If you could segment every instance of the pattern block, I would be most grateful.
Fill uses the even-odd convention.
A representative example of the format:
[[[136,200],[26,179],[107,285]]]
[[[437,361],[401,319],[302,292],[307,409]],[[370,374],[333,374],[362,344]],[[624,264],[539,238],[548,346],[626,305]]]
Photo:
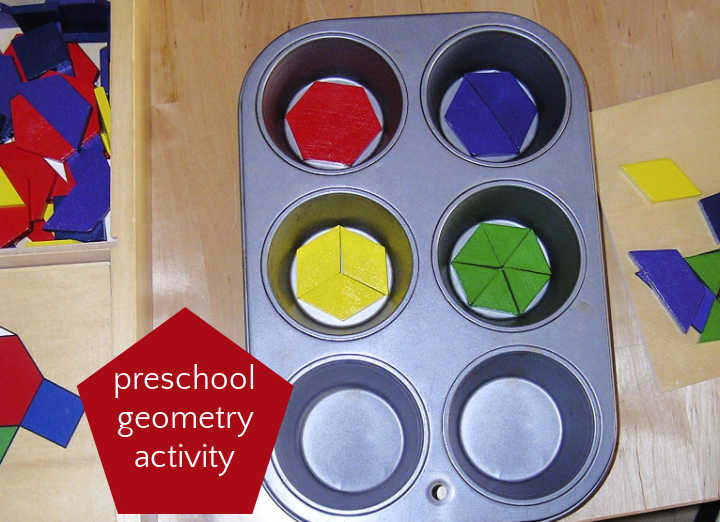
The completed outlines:
[[[470,154],[476,156],[514,155],[520,152],[537,113],[536,105],[521,86],[516,77],[512,73],[501,71],[485,71],[465,74],[443,117]]]
[[[340,226],[336,227],[316,237],[299,248],[296,254],[296,294],[297,298],[341,320],[345,320],[366,308],[389,293],[386,255],[385,247],[357,233]]]
[[[19,337],[14,335],[0,337],[0,396],[2,400],[0,404],[0,426],[11,426],[20,424],[28,409],[42,381],[42,375],[29,354]]]
[[[83,406],[79,396],[44,378],[22,421],[23,427],[63,447],[67,446],[84,412]]]
[[[18,429],[18,426],[4,426],[0,428],[0,462],[1,464],[13,440]]]
[[[642,273],[639,277],[653,288],[663,304],[668,309],[683,333],[687,332],[694,319],[705,294],[705,286],[700,280],[677,250],[648,250],[646,251],[631,251],[629,254]]]
[[[502,225],[484,222],[479,224],[452,260],[451,264],[460,282],[469,305],[508,313],[515,315],[525,312],[551,279],[551,271],[547,260],[534,231],[525,227]]]
[[[382,129],[381,125],[364,88],[357,86],[316,80],[287,113],[286,119],[303,159],[327,161],[352,166]]]
[[[719,193],[703,198],[699,202],[700,206],[708,224],[713,234],[716,241],[720,243],[720,193]]]
[[[633,183],[653,202],[660,202],[700,195],[700,191],[686,174],[669,158],[658,159],[622,165],[622,169]]]

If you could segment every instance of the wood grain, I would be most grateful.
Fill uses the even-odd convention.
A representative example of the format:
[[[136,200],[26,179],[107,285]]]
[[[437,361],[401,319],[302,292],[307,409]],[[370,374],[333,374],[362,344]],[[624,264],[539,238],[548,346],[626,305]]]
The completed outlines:
[[[158,324],[186,305],[234,340],[243,343],[243,281],[237,138],[237,101],[243,77],[253,58],[276,36],[301,23],[324,18],[431,12],[502,10],[526,16],[550,28],[569,46],[584,69],[594,110],[716,78],[720,72],[720,4],[712,1],[520,1],[363,1],[199,1],[164,0],[151,2],[151,74],[152,248],[154,324]],[[668,393],[657,389],[652,365],[639,330],[617,255],[610,247],[608,257],[621,425],[620,442],[615,466],[602,489],[582,510],[572,516],[572,520],[600,518],[720,497],[719,473],[708,466],[720,461],[716,444],[712,445],[718,426],[707,420],[719,418],[716,380]],[[282,513],[263,492],[252,520],[278,520]]]

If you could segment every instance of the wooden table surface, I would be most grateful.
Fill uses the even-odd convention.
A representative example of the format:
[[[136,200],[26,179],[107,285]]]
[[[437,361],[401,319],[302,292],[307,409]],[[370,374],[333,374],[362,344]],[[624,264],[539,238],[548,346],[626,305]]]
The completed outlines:
[[[157,325],[186,305],[237,342],[244,340],[242,245],[237,136],[237,101],[244,74],[254,57],[276,36],[304,22],[328,18],[436,12],[501,10],[522,15],[543,24],[560,37],[574,53],[586,75],[594,110],[720,77],[720,1],[595,1],[547,0],[476,1],[408,0],[282,1],[160,0],[151,2],[151,106],[153,308],[154,321]],[[665,444],[659,452],[654,442],[660,418],[666,427],[665,440],[676,435],[678,447],[686,443],[687,424],[673,432],[673,413],[655,411],[648,389],[654,390],[652,367],[626,369],[618,347],[637,344],[637,325],[632,325],[632,310],[617,263],[609,262],[610,288],[614,322],[619,316],[624,324],[614,324],[620,404],[621,430],[627,425],[639,426],[618,450],[616,477],[602,488],[598,496],[572,518],[598,518],[654,509],[720,497],[720,478],[675,475],[676,469],[692,474],[692,468],[673,462],[672,444]],[[264,495],[257,508],[272,519],[271,501]],[[703,395],[701,384],[696,390],[697,400],[718,395]],[[659,473],[675,479],[656,480]]]

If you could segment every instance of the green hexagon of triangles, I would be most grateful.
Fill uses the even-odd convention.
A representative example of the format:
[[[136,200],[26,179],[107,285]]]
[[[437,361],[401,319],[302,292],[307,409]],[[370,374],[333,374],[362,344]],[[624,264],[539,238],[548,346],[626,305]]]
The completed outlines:
[[[485,223],[481,223],[451,262],[459,278],[469,304],[475,307],[481,307],[516,314],[524,312],[550,279],[551,271],[534,231],[528,228]]]

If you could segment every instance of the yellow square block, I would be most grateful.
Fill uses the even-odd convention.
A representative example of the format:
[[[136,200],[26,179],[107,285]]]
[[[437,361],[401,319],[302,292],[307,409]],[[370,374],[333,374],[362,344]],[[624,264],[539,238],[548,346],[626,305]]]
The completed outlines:
[[[382,298],[383,294],[343,274],[337,274],[301,297],[302,300],[341,320],[345,320]]]
[[[24,206],[24,202],[1,167],[0,168],[0,208]]]
[[[702,194],[686,174],[670,159],[665,158],[622,165],[623,170],[637,187],[653,202],[659,202],[696,196]]]
[[[317,237],[299,248],[296,255],[297,289],[296,293],[298,298],[302,298],[309,292],[340,272],[341,267],[340,262],[341,257],[340,242],[340,225]]]
[[[346,275],[374,289],[384,295],[388,295],[388,283],[386,253],[383,246],[359,234],[341,227],[340,238],[342,257],[342,263],[341,272]]]

